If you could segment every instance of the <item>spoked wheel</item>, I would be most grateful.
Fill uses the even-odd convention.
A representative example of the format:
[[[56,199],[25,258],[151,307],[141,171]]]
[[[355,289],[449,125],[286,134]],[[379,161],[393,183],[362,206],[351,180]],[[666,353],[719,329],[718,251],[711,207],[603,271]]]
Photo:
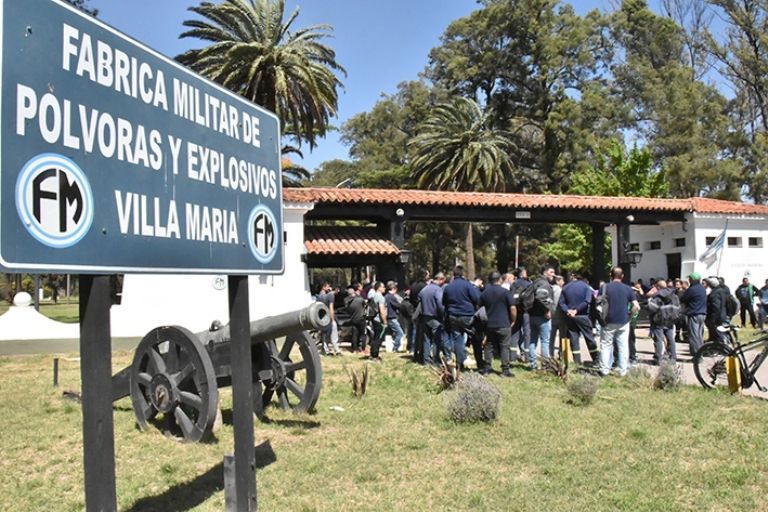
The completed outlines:
[[[154,329],[143,338],[136,350],[131,368],[130,389],[133,407],[140,429],[147,430],[148,422],[160,414],[168,430],[175,435],[181,435],[186,442],[197,442],[210,436],[215,421],[218,404],[218,389],[211,359],[199,340],[189,330],[176,326],[165,326]]]
[[[727,362],[728,358],[735,355],[731,349],[724,344],[711,342],[703,345],[696,353],[693,360],[694,373],[702,386],[708,389],[724,388],[728,389]]]
[[[307,332],[302,332],[298,334],[287,336],[281,344],[272,339],[266,344],[269,348],[272,378],[263,382],[262,404],[265,408],[269,404],[276,395],[278,406],[285,410],[292,409],[296,412],[307,412],[313,409],[319,397],[322,379],[322,371],[319,354],[315,343]]]

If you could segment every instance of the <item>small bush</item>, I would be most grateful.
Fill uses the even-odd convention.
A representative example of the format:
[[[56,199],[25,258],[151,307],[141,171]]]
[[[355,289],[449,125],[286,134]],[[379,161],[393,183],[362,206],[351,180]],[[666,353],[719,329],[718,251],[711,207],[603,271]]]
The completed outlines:
[[[625,377],[625,381],[632,387],[650,389],[653,384],[653,376],[647,367],[643,366],[637,366],[630,368]]]
[[[680,388],[682,381],[681,368],[675,364],[664,362],[661,365],[653,384],[654,389],[668,391],[676,391]]]
[[[500,406],[501,392],[484,378],[476,374],[464,374],[460,380],[456,383],[454,389],[447,394],[446,403],[449,416],[455,423],[492,422],[498,417]]]
[[[566,383],[567,389],[571,397],[571,402],[575,405],[589,405],[594,399],[599,387],[599,379],[595,377],[588,375],[577,374],[570,377]]]

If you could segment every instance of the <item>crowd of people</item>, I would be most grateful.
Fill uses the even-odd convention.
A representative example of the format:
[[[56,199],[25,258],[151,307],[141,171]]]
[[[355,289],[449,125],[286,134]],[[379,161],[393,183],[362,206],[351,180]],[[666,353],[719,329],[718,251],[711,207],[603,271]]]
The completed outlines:
[[[539,368],[543,358],[552,358],[560,348],[568,348],[576,363],[594,366],[603,376],[615,370],[622,377],[637,361],[635,330],[642,306],[647,311],[654,348],[653,364],[677,361],[676,342],[687,342],[692,355],[706,340],[722,340],[725,335],[723,329],[739,311],[742,327],[749,321],[753,328],[764,329],[768,307],[768,279],[762,289],[752,285],[747,276],[732,294],[722,279],[715,276],[704,278],[695,271],[684,279],[652,279],[647,285],[640,279],[628,284],[624,282],[624,271],[618,267],[612,268],[608,280],[593,287],[587,274],[571,274],[566,282],[553,265],[545,265],[537,276],[531,278],[523,266],[509,273],[492,272],[487,278],[468,280],[461,265],[454,268],[449,279],[443,272],[431,273],[423,269],[403,291],[396,282],[352,283],[343,291],[324,281],[317,298],[328,306],[332,321],[320,334],[323,354],[331,356],[341,354],[339,340],[343,331],[350,343],[350,351],[380,362],[380,352],[387,333],[391,335],[393,352],[408,351],[416,363],[424,365],[453,364],[461,368],[467,359],[467,348],[471,347],[478,371],[485,375],[492,373],[494,358],[500,358],[500,376],[512,377],[511,362],[524,361],[534,370]],[[588,355],[581,352],[581,339],[588,349]]]

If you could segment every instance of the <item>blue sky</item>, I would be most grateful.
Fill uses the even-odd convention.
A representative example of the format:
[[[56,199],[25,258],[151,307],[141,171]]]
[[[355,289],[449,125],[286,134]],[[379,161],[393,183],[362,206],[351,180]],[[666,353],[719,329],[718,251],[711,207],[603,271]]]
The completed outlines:
[[[348,76],[342,79],[346,87],[339,93],[339,118],[333,122],[338,126],[353,115],[370,110],[383,93],[394,93],[398,83],[416,78],[426,65],[430,49],[438,45],[440,36],[451,21],[466,15],[478,7],[476,0],[287,0],[288,11],[300,6],[300,14],[295,23],[296,28],[317,24],[330,24],[334,29],[334,37],[325,41],[337,51],[337,61],[346,68]],[[184,29],[182,22],[195,16],[186,8],[199,3],[192,0],[91,0],[89,5],[99,9],[99,19],[166,55],[173,56],[189,48],[202,46],[201,42],[191,39],[180,40],[178,36]],[[321,162],[337,158],[348,159],[348,151],[338,140],[338,132],[328,134],[311,154],[305,148],[303,165],[313,171]],[[580,14],[596,7],[604,11],[609,5],[608,0],[589,0],[572,2]]]

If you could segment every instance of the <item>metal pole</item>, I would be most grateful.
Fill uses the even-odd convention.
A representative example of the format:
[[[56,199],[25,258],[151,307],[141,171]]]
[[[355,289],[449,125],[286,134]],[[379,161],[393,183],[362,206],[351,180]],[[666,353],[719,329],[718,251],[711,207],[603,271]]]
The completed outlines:
[[[515,235],[515,268],[519,268],[519,235]]]
[[[35,310],[39,312],[40,308],[40,282],[41,282],[39,274],[34,274],[34,306]]]
[[[59,368],[59,358],[57,357],[53,359],[53,386],[56,387],[58,386]]]
[[[241,512],[255,511],[257,507],[255,463],[255,451],[253,409],[252,359],[250,333],[248,282],[247,276],[228,276],[230,321],[233,407],[233,418],[235,453],[235,471],[236,511]]]
[[[110,295],[109,276],[103,275],[94,276],[82,275],[81,280],[81,296],[79,305],[80,323],[80,343],[84,457],[85,503],[87,512],[106,511],[113,511],[117,509],[115,473],[114,429],[111,393],[103,391],[111,389],[111,366]]]

